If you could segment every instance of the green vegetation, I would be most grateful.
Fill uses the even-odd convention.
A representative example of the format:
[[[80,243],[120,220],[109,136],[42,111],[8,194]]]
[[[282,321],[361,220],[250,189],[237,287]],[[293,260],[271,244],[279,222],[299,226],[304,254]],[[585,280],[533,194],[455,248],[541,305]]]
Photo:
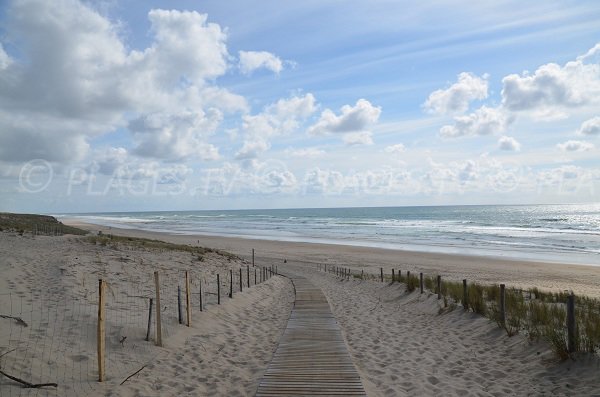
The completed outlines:
[[[462,282],[442,280],[441,290],[444,306],[438,313],[442,314],[455,309],[459,305],[468,310],[488,318],[506,332],[509,337],[521,333],[527,336],[530,341],[544,340],[548,343],[557,357],[563,360],[571,357],[568,348],[568,339],[566,323],[566,302],[570,293],[566,291],[556,292],[543,291],[537,288],[523,289],[505,288],[505,312],[503,318],[500,312],[500,287],[496,285],[486,285],[475,283],[467,283],[467,302],[464,302],[464,291]],[[600,353],[600,300],[578,295],[575,299],[575,352]],[[420,288],[419,273],[413,273],[407,278],[407,271],[401,274],[396,273],[393,281],[391,274],[384,274],[384,280],[390,284],[394,281],[406,284],[406,292],[412,292]],[[424,289],[437,293],[437,277],[423,276]],[[352,274],[353,278],[380,281],[380,274],[365,273],[367,274]]]
[[[444,306],[439,313],[446,313],[460,305],[468,310],[486,317],[493,321],[506,332],[509,337],[522,332],[530,341],[545,340],[559,359],[569,358],[566,323],[566,304],[569,292],[549,292],[534,288],[524,290],[512,288],[505,288],[505,315],[503,319],[500,312],[500,287],[496,285],[486,285],[475,283],[468,283],[467,292],[467,302],[464,302],[464,291],[462,282],[442,280],[441,289]],[[575,299],[575,317],[576,323],[575,352],[600,353],[600,300],[578,295]],[[418,274],[408,277],[405,271],[400,275],[396,274],[396,281],[406,284],[406,292],[413,292],[420,287]],[[437,277],[424,276],[424,288],[437,294]],[[391,275],[384,275],[385,280],[391,281]],[[354,278],[362,279],[361,275],[355,274]],[[370,277],[379,280],[379,275]]]
[[[52,216],[29,214],[0,213],[0,231],[12,231],[20,234],[29,233],[48,235],[58,235],[67,234],[84,235],[88,233],[87,231],[77,228],[65,225]]]
[[[524,290],[509,288],[505,289],[505,320],[502,320],[499,309],[500,289],[498,285],[483,285],[475,283],[468,283],[468,309],[476,313],[485,316],[496,322],[500,328],[504,329],[509,337],[521,332],[525,333],[530,340],[542,339],[548,342],[558,358],[563,359],[570,357],[567,346],[566,313],[566,303],[569,292],[546,292],[535,288]],[[575,310],[576,322],[576,352],[600,353],[600,300],[587,297],[576,297],[576,306]],[[462,282],[442,281],[442,293],[445,300],[455,304],[462,303],[463,297],[463,289]],[[428,289],[435,290],[435,279],[427,276],[425,284]]]
[[[163,241],[143,238],[113,235],[100,234],[96,236],[87,236],[85,239],[91,243],[106,246],[116,247],[119,245],[124,245],[138,249],[142,248],[162,250],[172,250],[189,252],[196,256],[199,261],[204,261],[204,254],[213,252],[226,257],[230,260],[239,259],[238,257],[230,253],[224,251],[216,250],[209,248],[199,247],[188,245],[171,243]]]
[[[419,278],[411,274],[409,278],[408,276],[406,279],[407,291],[411,292],[418,288],[420,284],[419,282]]]

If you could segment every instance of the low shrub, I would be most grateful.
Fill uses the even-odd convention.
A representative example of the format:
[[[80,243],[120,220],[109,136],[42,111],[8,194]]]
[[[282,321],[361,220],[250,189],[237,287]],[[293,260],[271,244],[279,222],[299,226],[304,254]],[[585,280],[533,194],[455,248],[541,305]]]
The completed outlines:
[[[472,284],[468,286],[468,294],[469,308],[474,312],[482,315],[486,315],[487,311],[487,307],[486,303],[484,299],[484,289],[481,285],[477,284]]]

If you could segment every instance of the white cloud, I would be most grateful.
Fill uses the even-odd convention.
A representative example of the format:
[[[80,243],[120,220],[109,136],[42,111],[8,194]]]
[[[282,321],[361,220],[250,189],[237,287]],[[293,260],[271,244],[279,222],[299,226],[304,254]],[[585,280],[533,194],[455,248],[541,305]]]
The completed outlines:
[[[245,115],[243,118],[243,128],[245,136],[243,147],[236,154],[236,159],[250,159],[255,158],[270,148],[269,138],[290,133],[298,129],[302,121],[315,112],[316,108],[315,99],[313,95],[309,93],[303,96],[296,96],[286,99],[282,99],[268,106],[260,113],[256,115]]]
[[[90,135],[97,135],[103,126],[99,125],[90,126],[87,122],[80,120],[71,120],[40,113],[23,112],[13,113],[0,108],[0,160],[12,162],[20,162],[35,159],[42,159],[52,162],[76,162],[83,159],[90,146],[85,135],[80,132],[85,131]]]
[[[346,189],[346,181],[344,177],[340,172],[333,170],[322,170],[316,166],[315,168],[308,170],[303,181],[304,189],[304,193],[340,194]]]
[[[471,101],[485,99],[488,95],[488,86],[487,75],[479,77],[471,73],[462,72],[458,76],[458,81],[446,89],[433,91],[423,105],[426,110],[433,113],[444,114],[450,113],[463,112],[467,110]]]
[[[242,73],[246,74],[250,74],[256,70],[262,68],[264,68],[278,74],[283,70],[283,63],[281,59],[273,54],[265,51],[239,51],[239,66]]]
[[[525,182],[524,170],[520,166],[500,161],[485,154],[476,158],[463,161],[452,161],[448,163],[437,163],[430,159],[428,168],[421,177],[421,189],[424,193],[441,195],[445,194],[462,193],[469,191],[474,192],[487,192],[492,191],[504,193],[512,192]]]
[[[12,62],[11,58],[8,55],[5,51],[2,45],[2,43],[0,43],[0,71],[3,70],[7,69],[8,67]]]
[[[285,154],[293,157],[308,158],[313,158],[325,156],[326,152],[325,151],[314,147],[308,147],[310,148],[292,149],[286,149]]]
[[[372,145],[373,143],[372,136],[371,132],[367,131],[361,132],[354,132],[348,133],[343,135],[342,139],[345,144],[349,146]]]
[[[398,143],[400,144],[391,145],[384,148],[384,150],[386,153],[390,153],[399,154],[405,152],[406,148],[405,147],[402,143]]]
[[[125,165],[128,159],[128,154],[126,149],[121,147],[116,148],[110,147],[98,154],[90,166],[90,170],[106,175],[112,175],[116,170]]]
[[[538,191],[545,189],[550,189],[549,192],[560,195],[569,194],[594,194],[598,186],[596,186],[599,176],[598,170],[592,169],[585,169],[581,167],[573,165],[564,165],[559,167],[541,171],[537,173],[536,177],[537,181]]]
[[[295,190],[297,186],[297,181],[295,175],[289,171],[285,170],[284,171],[278,170],[270,170],[263,175],[262,182],[262,192],[270,193],[290,191]]]
[[[467,160],[459,169],[458,178],[461,183],[465,183],[469,181],[473,181],[478,179],[479,177],[478,165],[472,160]]]
[[[577,57],[576,60],[581,62],[593,57],[600,53],[600,43],[597,43],[596,45],[586,52],[586,54]]]
[[[503,78],[502,100],[503,106],[513,112],[530,111],[548,115],[556,112],[560,113],[567,109],[597,103],[600,96],[600,64],[588,64],[583,62],[597,51],[596,46],[586,54],[562,66],[554,63],[549,63],[541,66],[532,74],[524,73],[520,75],[514,73]]]
[[[205,160],[217,160],[219,156],[217,148],[205,141],[215,131],[222,119],[222,113],[215,109],[210,109],[207,114],[201,111],[185,111],[175,114],[156,113],[143,116],[130,122],[128,127],[133,134],[134,141],[136,145],[133,152],[138,155],[145,157],[158,158],[172,161],[176,161],[188,158],[195,158]]]
[[[19,58],[10,60],[2,48],[0,58],[2,73],[0,77],[0,128],[3,132],[0,143],[3,148],[24,147],[31,149],[11,153],[7,150],[0,150],[0,160],[20,161],[38,157],[58,162],[73,162],[84,157],[90,138],[127,125],[126,119],[148,119],[159,113],[166,120],[179,118],[181,109],[192,108],[199,113],[210,114],[213,106],[225,113],[248,108],[244,99],[212,84],[215,78],[226,72],[228,55],[225,43],[226,36],[219,25],[207,22],[207,16],[196,12],[152,10],[148,13],[153,37],[150,46],[141,50],[128,50],[122,38],[121,26],[76,0],[53,1],[31,0],[14,2],[7,9],[6,37],[17,43]],[[197,139],[181,139],[189,132],[174,131],[175,138],[167,138],[166,125],[147,131],[142,140],[139,129],[132,132],[138,144],[135,152],[160,159],[175,160],[200,152],[203,157],[214,158],[216,149]],[[159,148],[157,144],[166,141],[175,145],[174,149]],[[190,149],[182,147],[191,142]]]
[[[594,145],[588,142],[575,140],[570,140],[563,143],[557,144],[558,149],[564,152],[571,152],[588,151],[594,149]]]
[[[338,117],[334,112],[329,109],[324,110],[316,123],[307,130],[310,135],[324,135],[330,133],[364,132],[369,127],[377,122],[381,113],[381,108],[373,106],[370,102],[364,99],[359,99],[354,106],[344,105],[341,109],[341,113]]]
[[[513,151],[519,151],[521,147],[521,145],[515,138],[507,136],[501,136],[499,140],[498,141],[498,147],[500,150]]]
[[[227,66],[227,60],[226,35],[217,23],[207,23],[208,16],[194,11],[185,11],[152,9],[148,15],[155,37],[155,43],[141,54],[134,53],[133,58],[137,61],[148,64],[150,72],[156,73],[156,79],[161,82],[171,84],[178,83],[179,78],[183,76],[195,83],[202,83],[206,80],[215,78],[225,73]],[[142,55],[139,59],[135,55]]]
[[[219,196],[226,195],[268,194],[283,193],[291,193],[297,191],[298,187],[298,182],[295,175],[287,169],[284,163],[274,160],[270,160],[263,162],[253,160],[253,167],[244,169],[237,164],[226,163],[220,168],[206,169],[203,177],[204,185],[198,189],[198,194]]]
[[[510,122],[510,120],[501,109],[482,106],[473,113],[463,116],[458,116],[454,117],[454,125],[445,125],[440,130],[440,136],[447,138],[451,138],[463,136],[486,135],[490,135],[504,132]]]
[[[596,116],[582,123],[581,127],[579,128],[578,133],[584,135],[600,135],[600,117]]]
[[[239,160],[245,160],[257,158],[260,154],[270,149],[270,143],[263,139],[259,138],[255,138],[255,140],[246,140],[243,145],[241,149],[235,154],[235,158]]]

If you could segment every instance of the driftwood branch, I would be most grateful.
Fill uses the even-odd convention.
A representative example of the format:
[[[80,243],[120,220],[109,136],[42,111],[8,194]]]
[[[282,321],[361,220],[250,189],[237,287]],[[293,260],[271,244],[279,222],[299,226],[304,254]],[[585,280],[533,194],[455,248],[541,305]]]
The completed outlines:
[[[143,370],[146,366],[145,364],[144,366],[143,366],[135,372],[127,377],[127,378],[120,383],[120,385],[122,385],[131,378],[136,375]]]
[[[22,318],[8,315],[4,315],[0,314],[0,318],[4,318],[16,320],[17,324],[24,326],[24,327],[28,327],[28,325]]]
[[[13,349],[8,351],[1,354],[0,357],[0,358],[18,349],[15,348]]]
[[[0,369],[0,373],[8,378],[21,384],[26,388],[31,388],[52,387],[58,387],[57,383],[47,383],[33,384],[31,383],[16,377],[10,375],[1,370]]]

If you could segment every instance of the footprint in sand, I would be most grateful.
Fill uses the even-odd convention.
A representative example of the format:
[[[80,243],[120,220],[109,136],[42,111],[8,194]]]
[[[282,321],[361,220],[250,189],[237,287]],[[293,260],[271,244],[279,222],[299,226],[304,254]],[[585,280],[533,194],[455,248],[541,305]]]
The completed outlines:
[[[437,377],[433,376],[430,376],[426,378],[429,383],[433,385],[437,385],[439,383],[439,379]]]

